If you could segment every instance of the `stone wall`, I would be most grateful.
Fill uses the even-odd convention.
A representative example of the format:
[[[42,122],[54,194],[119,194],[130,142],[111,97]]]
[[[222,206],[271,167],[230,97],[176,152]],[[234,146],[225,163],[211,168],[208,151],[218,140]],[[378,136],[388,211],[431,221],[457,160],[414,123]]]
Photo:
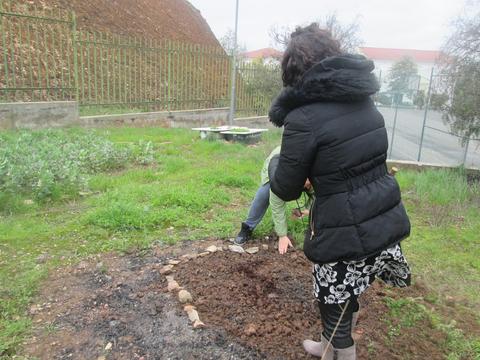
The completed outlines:
[[[182,111],[138,113],[121,115],[109,115],[80,117],[79,121],[81,126],[86,127],[113,127],[118,126],[147,127],[154,126],[158,127],[175,128],[188,128],[206,126],[212,126],[223,125],[228,122],[228,108],[215,108],[211,109],[191,110]]]
[[[228,121],[228,108],[201,109],[197,110],[151,112],[145,113],[135,113],[119,115],[107,115],[79,117],[78,102],[35,102],[19,103],[0,103],[0,130],[15,129],[36,129],[66,127],[78,126],[83,127],[111,127],[120,126],[143,127],[155,126],[160,127],[184,128],[225,125]]]
[[[39,102],[17,103],[0,103],[0,129],[4,130],[9,129],[36,129],[71,126],[78,126],[78,103],[69,101],[67,102]]]

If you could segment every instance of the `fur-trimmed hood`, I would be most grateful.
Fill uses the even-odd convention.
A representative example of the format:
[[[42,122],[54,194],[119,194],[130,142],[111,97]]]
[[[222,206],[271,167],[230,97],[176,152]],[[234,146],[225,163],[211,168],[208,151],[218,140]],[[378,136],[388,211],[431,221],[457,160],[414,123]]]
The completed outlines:
[[[316,64],[305,73],[299,83],[292,87],[285,87],[280,94],[274,101],[269,112],[270,121],[275,125],[279,127],[283,126],[285,118],[289,112],[300,106],[317,102],[344,102],[349,103],[363,100],[375,93],[379,90],[379,85],[373,73],[374,65],[373,61],[367,59],[361,55],[345,54],[347,55],[337,56],[327,58]]]

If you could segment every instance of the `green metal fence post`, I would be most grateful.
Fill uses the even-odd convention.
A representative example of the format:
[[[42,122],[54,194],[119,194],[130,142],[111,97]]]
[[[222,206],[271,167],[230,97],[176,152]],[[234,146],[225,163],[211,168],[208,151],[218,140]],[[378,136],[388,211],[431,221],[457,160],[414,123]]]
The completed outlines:
[[[74,76],[75,90],[75,99],[80,106],[79,85],[78,65],[77,32],[77,22],[75,13],[72,10],[71,15],[71,28],[73,59]]]
[[[8,58],[6,40],[6,30],[4,29],[3,18],[3,14],[0,14],[0,31],[2,34],[2,42],[4,66],[5,78],[5,87],[7,88],[9,87],[8,68]],[[3,0],[0,0],[0,12],[3,12]],[[6,91],[4,94],[6,99],[8,98],[7,93]]]
[[[171,47],[171,43],[168,39],[167,44],[168,63],[167,88],[167,110],[170,111],[171,109],[171,66],[172,60]]]

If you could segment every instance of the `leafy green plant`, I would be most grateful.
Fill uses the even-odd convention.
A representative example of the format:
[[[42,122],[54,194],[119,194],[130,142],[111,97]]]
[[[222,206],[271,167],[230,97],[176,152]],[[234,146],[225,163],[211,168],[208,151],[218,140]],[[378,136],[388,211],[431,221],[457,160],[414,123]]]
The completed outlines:
[[[132,163],[146,165],[154,162],[154,150],[151,142],[142,142],[128,146],[116,144],[93,131],[77,130],[66,130],[23,131],[12,133],[0,133],[0,197],[3,201],[0,207],[0,211],[6,211],[11,212],[21,206],[20,197],[28,204],[34,201],[41,202],[76,196],[79,192],[87,190],[89,176],[96,173],[121,169]]]

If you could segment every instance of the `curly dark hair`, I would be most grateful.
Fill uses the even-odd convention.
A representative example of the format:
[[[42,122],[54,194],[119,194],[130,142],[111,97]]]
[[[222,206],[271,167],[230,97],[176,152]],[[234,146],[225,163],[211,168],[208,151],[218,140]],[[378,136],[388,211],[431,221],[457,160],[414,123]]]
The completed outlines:
[[[299,27],[292,33],[281,63],[282,69],[282,77],[284,86],[293,86],[299,81],[303,74],[315,64],[328,57],[342,54],[340,43],[334,39],[330,31],[320,28],[318,23],[313,23],[305,27]]]

